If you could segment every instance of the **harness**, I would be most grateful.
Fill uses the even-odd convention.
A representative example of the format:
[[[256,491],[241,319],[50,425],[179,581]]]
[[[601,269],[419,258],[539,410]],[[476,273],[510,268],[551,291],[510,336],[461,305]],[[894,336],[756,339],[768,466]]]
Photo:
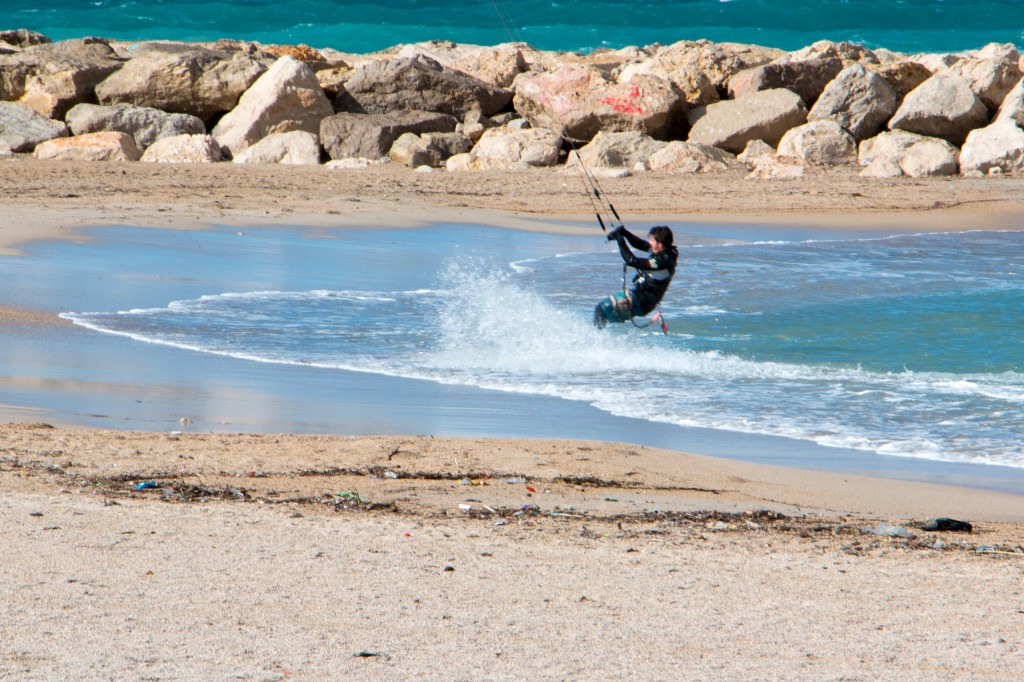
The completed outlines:
[[[631,315],[629,319],[633,326],[639,329],[644,329],[660,321],[662,332],[667,335],[669,330],[668,324],[661,312],[661,305],[659,303],[653,316],[643,324],[637,323],[635,316]],[[623,293],[632,306],[632,301],[628,291],[627,278],[628,265],[624,263],[623,266],[622,283]],[[645,279],[647,274],[637,269],[637,277],[641,279]]]

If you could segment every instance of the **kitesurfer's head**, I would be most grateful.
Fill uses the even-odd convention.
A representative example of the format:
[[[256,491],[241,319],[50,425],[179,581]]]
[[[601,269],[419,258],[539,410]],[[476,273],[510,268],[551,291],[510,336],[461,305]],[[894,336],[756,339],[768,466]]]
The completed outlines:
[[[648,241],[652,248],[652,253],[658,253],[663,250],[671,248],[673,244],[673,234],[671,230],[668,226],[655,226],[650,229],[648,236]]]

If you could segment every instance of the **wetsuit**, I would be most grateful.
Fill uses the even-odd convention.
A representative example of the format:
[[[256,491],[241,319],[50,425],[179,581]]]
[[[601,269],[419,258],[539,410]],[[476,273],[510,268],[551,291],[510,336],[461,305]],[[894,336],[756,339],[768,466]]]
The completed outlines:
[[[653,254],[648,258],[638,258],[628,247],[650,252],[650,244],[621,226],[608,235],[609,240],[613,239],[617,241],[621,255],[626,265],[639,271],[633,280],[633,286],[628,294],[620,293],[603,299],[597,306],[594,313],[594,322],[596,326],[603,327],[609,322],[625,322],[632,318],[645,316],[655,309],[667,290],[675,271],[678,258],[678,250],[673,246],[663,249],[659,254]]]

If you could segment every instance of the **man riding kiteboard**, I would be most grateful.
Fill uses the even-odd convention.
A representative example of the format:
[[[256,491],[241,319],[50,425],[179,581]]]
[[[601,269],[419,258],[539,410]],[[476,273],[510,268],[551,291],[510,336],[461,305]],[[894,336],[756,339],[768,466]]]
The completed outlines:
[[[673,233],[668,226],[656,226],[651,229],[646,240],[639,238],[621,226],[609,232],[606,239],[617,241],[624,264],[637,270],[631,290],[620,292],[601,300],[594,310],[594,325],[603,329],[609,322],[622,323],[648,314],[656,308],[667,290],[675,271],[678,258],[678,250],[673,244]],[[631,251],[630,247],[651,253],[650,258],[639,258]],[[667,328],[663,323],[663,332]]]

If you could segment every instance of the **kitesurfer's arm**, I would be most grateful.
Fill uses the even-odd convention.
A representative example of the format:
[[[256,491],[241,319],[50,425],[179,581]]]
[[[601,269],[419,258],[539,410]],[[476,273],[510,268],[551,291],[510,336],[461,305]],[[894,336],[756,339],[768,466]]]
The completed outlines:
[[[640,240],[630,233],[622,228],[618,228],[609,235],[609,238],[614,238],[617,242],[621,256],[626,265],[635,269],[645,271],[655,271],[665,269],[668,267],[662,259],[657,257],[647,258],[639,258],[632,252],[627,244],[627,235],[636,239]],[[651,246],[645,241],[642,241],[642,246],[635,246],[637,248],[649,251]]]
[[[650,251],[650,246],[646,239],[639,237],[627,230],[624,226],[620,226],[613,231],[609,236],[609,239],[613,238],[617,239],[621,235],[628,243],[633,248],[645,251]]]

